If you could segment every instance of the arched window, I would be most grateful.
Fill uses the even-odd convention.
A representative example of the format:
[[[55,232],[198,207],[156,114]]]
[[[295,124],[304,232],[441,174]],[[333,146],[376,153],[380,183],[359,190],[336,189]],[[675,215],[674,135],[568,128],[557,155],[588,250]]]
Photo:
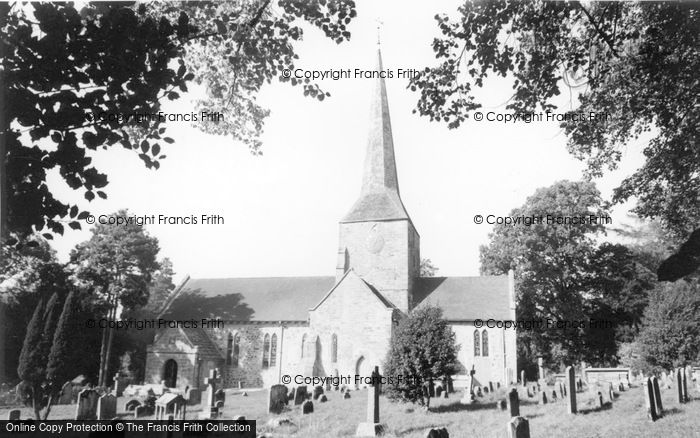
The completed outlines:
[[[233,349],[231,362],[234,367],[238,367],[239,365],[240,343],[240,336],[237,332],[233,338]]]
[[[485,328],[482,332],[482,354],[483,356],[487,356],[489,355],[488,334],[488,333],[486,329]]]
[[[307,337],[305,333],[302,337],[301,344],[301,357],[303,358],[305,354],[306,341]]]
[[[270,336],[269,334],[265,334],[263,344],[263,351],[262,366],[264,369],[269,367],[269,363],[270,343]]]
[[[332,336],[331,349],[331,362],[335,363],[336,361],[337,363],[338,343],[337,335],[333,334]]]
[[[270,354],[270,358],[269,363],[270,363],[270,367],[272,367],[276,366],[276,359],[277,339],[277,335],[273,334],[271,338]]]
[[[480,345],[481,347],[479,332],[480,331],[476,330],[474,332],[474,355],[475,357],[480,356]]]
[[[227,366],[232,364],[233,346],[233,336],[230,332],[228,335],[226,353],[226,362]]]

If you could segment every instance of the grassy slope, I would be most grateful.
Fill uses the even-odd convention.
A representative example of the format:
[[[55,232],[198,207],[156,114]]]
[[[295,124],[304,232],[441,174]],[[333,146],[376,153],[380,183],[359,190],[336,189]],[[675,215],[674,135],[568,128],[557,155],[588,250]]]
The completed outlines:
[[[541,406],[521,392],[521,414],[529,419],[532,438],[549,437],[700,437],[700,394],[694,389],[690,392],[694,399],[690,404],[680,405],[674,399],[675,389],[662,390],[665,417],[654,423],[647,419],[641,387],[636,386],[618,395],[613,404],[601,410],[594,410],[592,400],[586,393],[577,394],[582,413],[574,416],[566,414],[566,404],[562,401]],[[387,437],[423,438],[430,427],[446,427],[452,437],[504,437],[509,413],[496,409],[496,401],[505,395],[504,390],[483,398],[477,404],[465,406],[458,403],[460,394],[451,394],[449,399],[435,399],[430,414],[414,406],[391,403],[385,397],[380,398],[381,421],[389,427]],[[353,436],[358,423],[365,420],[367,401],[367,391],[352,391],[350,399],[344,400],[339,393],[329,392],[327,403],[314,402],[315,413],[301,416],[299,407],[293,407],[286,414],[295,424],[294,428],[284,427],[274,430],[264,425],[270,417],[266,412],[266,391],[250,392],[248,397],[228,392],[223,418],[241,414],[250,419],[258,419],[258,432],[274,432],[276,436],[317,437]],[[50,419],[72,418],[76,405],[54,407]],[[202,407],[188,408],[188,418],[195,418]],[[119,398],[120,415],[127,399]],[[29,417],[32,410],[24,408],[22,418]],[[7,418],[7,409],[0,409],[0,418]]]

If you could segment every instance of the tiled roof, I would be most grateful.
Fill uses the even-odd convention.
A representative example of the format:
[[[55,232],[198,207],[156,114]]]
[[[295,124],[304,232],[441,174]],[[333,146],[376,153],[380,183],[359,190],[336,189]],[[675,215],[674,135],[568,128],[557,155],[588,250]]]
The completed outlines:
[[[342,218],[341,223],[366,221],[373,220],[391,220],[410,219],[399,196],[394,192],[381,192],[379,193],[370,193],[362,195],[355,203],[347,214]]]
[[[335,277],[264,277],[254,278],[189,279],[182,286],[164,313],[165,316],[185,318],[219,318],[229,321],[307,321],[309,309],[316,305],[333,286],[335,282]]]
[[[200,355],[205,358],[217,359],[221,359],[224,357],[222,353],[211,338],[200,328],[184,328],[182,330],[192,345],[197,346]]]
[[[498,320],[509,320],[513,318],[510,312],[511,306],[509,284],[509,280],[507,275],[499,276],[451,277],[425,277],[417,280],[414,298],[419,306],[432,305],[442,308],[444,318],[450,321],[471,321],[477,319],[486,320],[490,318]]]

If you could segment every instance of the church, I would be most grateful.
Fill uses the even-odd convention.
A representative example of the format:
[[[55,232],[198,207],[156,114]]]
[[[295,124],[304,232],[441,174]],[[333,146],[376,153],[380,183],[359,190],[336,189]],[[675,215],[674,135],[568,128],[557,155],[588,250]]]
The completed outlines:
[[[420,236],[401,200],[385,81],[380,77],[376,81],[370,112],[370,122],[362,185],[359,197],[339,223],[339,242],[335,275],[319,277],[219,278],[186,278],[173,292],[162,313],[163,318],[195,320],[217,318],[225,322],[212,328],[170,328],[159,331],[147,351],[145,381],[176,388],[201,387],[210,370],[218,368],[224,387],[266,387],[283,382],[283,376],[297,377],[369,376],[375,365],[382,369],[393,331],[412,309],[430,305],[440,307],[456,336],[460,372],[452,378],[456,387],[466,385],[468,371],[474,367],[476,384],[491,382],[505,384],[516,381],[516,330],[482,326],[479,320],[516,320],[513,275],[465,277],[420,277]],[[382,70],[381,52],[377,51],[378,69]]]

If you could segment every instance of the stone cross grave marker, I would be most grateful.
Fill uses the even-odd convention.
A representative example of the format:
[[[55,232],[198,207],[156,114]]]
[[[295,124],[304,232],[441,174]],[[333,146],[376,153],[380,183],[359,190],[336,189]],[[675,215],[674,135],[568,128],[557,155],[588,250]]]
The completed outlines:
[[[99,395],[94,389],[84,389],[79,393],[76,411],[75,420],[93,420],[97,419],[97,406]]]
[[[567,401],[568,403],[568,412],[571,414],[577,414],[576,391],[572,389],[568,393]],[[573,366],[567,366],[566,369],[566,383],[570,389],[576,387],[575,378],[575,370]]]
[[[219,380],[217,368],[209,371],[209,376],[203,380],[206,386],[207,384],[205,403],[206,401],[206,407],[210,410],[209,418],[218,418],[218,409],[216,406],[216,387]]]
[[[475,399],[474,389],[474,382],[475,368],[472,364],[472,369],[469,371],[468,384],[462,399],[461,398],[460,403],[465,404],[469,404],[473,403]]]
[[[117,409],[117,397],[111,394],[106,394],[98,398],[97,407],[97,420],[105,420],[112,419],[116,417]]]
[[[379,396],[381,389],[381,377],[378,366],[375,366],[371,376],[371,385],[368,389],[368,396],[367,417],[366,422],[360,423],[356,431],[356,436],[360,437],[367,436],[369,437],[378,436],[384,433],[385,426],[380,423],[379,406]]]

